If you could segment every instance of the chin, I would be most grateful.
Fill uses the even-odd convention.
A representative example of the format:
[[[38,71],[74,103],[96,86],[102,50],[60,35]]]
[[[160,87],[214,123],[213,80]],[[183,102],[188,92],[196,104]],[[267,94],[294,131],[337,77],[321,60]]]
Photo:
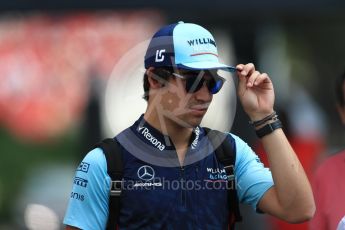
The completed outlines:
[[[174,117],[176,118],[171,120],[173,120],[182,127],[187,128],[194,128],[200,125],[205,114],[199,114],[185,113],[185,114]]]
[[[190,127],[194,128],[200,125],[202,121],[203,117],[204,116],[196,117],[194,116],[190,118],[185,121],[190,125]]]

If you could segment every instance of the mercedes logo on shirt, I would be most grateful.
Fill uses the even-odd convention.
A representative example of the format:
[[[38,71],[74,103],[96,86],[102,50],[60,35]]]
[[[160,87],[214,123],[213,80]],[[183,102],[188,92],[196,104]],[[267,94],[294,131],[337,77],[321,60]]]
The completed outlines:
[[[155,175],[154,169],[151,166],[145,165],[143,166],[142,166],[138,169],[137,174],[139,178],[143,180],[148,181],[153,179]]]

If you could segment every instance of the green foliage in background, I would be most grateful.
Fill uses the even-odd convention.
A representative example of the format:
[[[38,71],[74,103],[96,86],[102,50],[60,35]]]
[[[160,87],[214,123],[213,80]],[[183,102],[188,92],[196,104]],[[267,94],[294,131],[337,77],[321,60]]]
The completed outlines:
[[[20,193],[27,174],[30,170],[46,163],[76,163],[80,160],[81,152],[79,135],[75,134],[69,134],[49,142],[41,143],[35,143],[23,141],[16,138],[4,129],[0,129],[0,223],[9,222],[11,218],[11,211],[17,197]]]

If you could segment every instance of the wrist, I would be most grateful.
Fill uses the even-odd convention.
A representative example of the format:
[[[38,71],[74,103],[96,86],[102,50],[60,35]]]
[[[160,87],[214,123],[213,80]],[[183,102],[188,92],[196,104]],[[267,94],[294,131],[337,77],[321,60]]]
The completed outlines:
[[[251,121],[255,121],[260,120],[273,113],[274,112],[276,111],[273,109],[272,109],[264,112],[259,112],[247,113]]]
[[[272,113],[267,115],[261,119],[248,122],[255,128],[255,131],[258,137],[261,138],[271,133],[277,129],[278,129],[282,128],[282,124],[280,120],[279,121],[278,116],[274,110]]]
[[[272,120],[274,119],[269,120],[262,124],[257,126],[254,126],[255,131],[260,129],[266,125],[270,124],[277,120],[279,120],[277,117],[276,119]]]
[[[278,119],[275,120],[275,121],[268,123],[262,127],[257,129],[256,131],[256,135],[260,138],[261,138],[269,134],[270,134],[276,130],[282,128],[282,124],[280,120]]]
[[[249,121],[250,124],[256,128],[254,129],[257,129],[263,127],[265,125],[278,119],[278,117],[275,111],[271,111],[273,112],[265,116],[260,119],[257,119]]]

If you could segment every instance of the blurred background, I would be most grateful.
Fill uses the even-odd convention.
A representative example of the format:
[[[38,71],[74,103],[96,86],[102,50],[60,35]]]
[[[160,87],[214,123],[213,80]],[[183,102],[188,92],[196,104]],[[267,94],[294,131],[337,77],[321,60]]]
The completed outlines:
[[[72,185],[73,175],[78,164],[89,149],[102,138],[115,135],[120,129],[132,123],[145,108],[141,86],[143,55],[134,56],[139,64],[122,60],[139,45],[145,48],[145,43],[160,26],[181,21],[200,24],[214,33],[222,59],[231,64],[252,62],[263,72],[267,72],[274,82],[276,93],[276,109],[285,123],[285,130],[309,177],[317,165],[324,157],[335,153],[345,146],[345,133],[336,112],[334,104],[334,78],[345,70],[345,2],[340,0],[244,1],[170,1],[98,1],[86,0],[82,1],[0,0],[0,229],[60,229]],[[228,115],[213,120],[228,122],[232,132],[239,135],[254,148],[267,164],[264,153],[239,103],[225,103],[215,112]],[[286,225],[272,218],[256,214],[249,207],[243,206],[244,222],[238,225],[237,229],[307,229],[307,225]],[[135,66],[138,87],[132,92],[129,104],[116,101],[113,112],[109,112],[106,91],[128,90],[121,86],[131,84],[125,76],[131,73],[131,64]],[[138,114],[128,112],[127,105],[133,108],[139,108]],[[117,66],[125,61],[125,75]],[[229,113],[234,122],[226,120]],[[118,81],[110,81],[114,74]]]

